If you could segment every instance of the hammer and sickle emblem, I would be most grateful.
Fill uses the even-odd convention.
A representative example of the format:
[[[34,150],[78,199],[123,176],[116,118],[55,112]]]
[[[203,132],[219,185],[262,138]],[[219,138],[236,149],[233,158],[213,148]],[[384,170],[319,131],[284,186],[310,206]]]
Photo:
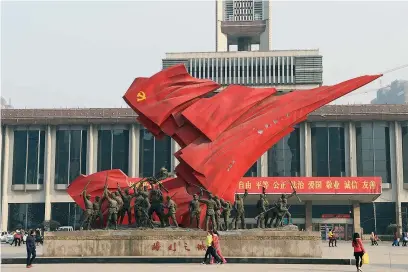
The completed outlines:
[[[145,92],[141,91],[140,90],[137,94],[137,102],[139,102],[145,100],[146,100],[146,96]]]

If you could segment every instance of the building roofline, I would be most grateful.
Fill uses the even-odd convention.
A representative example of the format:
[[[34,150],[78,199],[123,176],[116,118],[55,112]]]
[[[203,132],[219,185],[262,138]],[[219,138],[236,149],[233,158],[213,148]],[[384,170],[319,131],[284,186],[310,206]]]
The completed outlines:
[[[137,123],[136,119],[137,117],[136,113],[130,108],[78,108],[74,109],[1,109],[1,119],[2,125],[76,125],[99,124],[132,124]],[[311,113],[308,117],[307,121],[356,121],[381,120],[386,121],[404,121],[408,120],[408,104],[396,105],[376,105],[369,104],[365,105],[327,105]]]
[[[253,56],[274,56],[272,55],[281,56],[320,56],[319,49],[296,49],[292,50],[282,50],[260,51],[225,51],[227,52],[222,51],[216,52],[212,51],[204,52],[169,52],[165,53],[165,59],[179,58],[198,57],[202,56],[203,57],[222,55],[233,55],[234,57],[255,55]]]

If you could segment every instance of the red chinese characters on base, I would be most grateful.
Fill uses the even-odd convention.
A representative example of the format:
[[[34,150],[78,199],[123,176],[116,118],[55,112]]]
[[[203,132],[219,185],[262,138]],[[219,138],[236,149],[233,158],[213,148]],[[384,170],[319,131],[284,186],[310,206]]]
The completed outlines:
[[[296,189],[297,193],[302,194],[381,194],[382,190],[381,185],[383,180],[379,177],[250,177],[241,179],[237,186],[237,193],[244,193],[245,189],[250,193],[259,193],[263,187],[266,189],[266,193],[273,194],[290,193],[293,191],[292,186]]]
[[[176,251],[176,244],[174,241],[174,243],[169,245],[168,247],[168,251]]]
[[[201,244],[197,244],[196,249],[200,251],[206,251],[206,247],[204,243],[202,242]]]
[[[159,241],[157,241],[151,246],[153,247],[151,247],[153,251],[159,251],[161,247],[161,245]]]

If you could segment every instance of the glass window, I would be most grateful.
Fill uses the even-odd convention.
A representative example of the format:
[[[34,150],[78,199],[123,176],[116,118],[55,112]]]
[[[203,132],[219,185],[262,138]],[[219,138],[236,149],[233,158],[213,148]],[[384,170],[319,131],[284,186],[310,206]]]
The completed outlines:
[[[60,223],[61,226],[71,226],[75,229],[79,229],[80,228],[81,218],[83,212],[81,208],[75,203],[67,202],[63,202],[59,203],[51,203],[51,219]]]
[[[10,203],[9,207],[8,230],[11,231],[16,229],[23,228],[27,230],[30,229],[38,228],[40,224],[44,222],[45,204],[43,203]]]
[[[245,174],[244,177],[257,177],[258,175],[258,162],[255,162]]]
[[[86,174],[86,164],[87,142],[87,131],[79,129],[77,130],[57,130],[56,135],[56,143],[55,184],[68,184],[81,174]]]
[[[171,168],[171,161],[172,157],[171,150],[171,145],[172,141],[170,137],[166,136],[159,140],[157,139],[149,132],[145,129],[143,127],[140,131],[140,138],[139,167],[140,171],[139,175],[142,177],[147,177],[155,175],[161,167],[164,167],[170,171],[174,171]]]
[[[384,122],[362,122],[356,124],[356,139],[357,161],[357,172],[358,176],[378,176],[382,177],[382,182],[387,183],[391,183],[390,158],[390,151],[389,130],[388,123]]]
[[[128,173],[129,147],[129,130],[123,129],[118,129],[102,129],[98,131],[98,171],[108,170],[113,169],[121,169],[124,173]]]
[[[300,172],[300,130],[297,126],[294,131],[288,135],[283,138],[271,148],[268,151],[268,176],[276,177],[283,176],[293,176],[291,177],[299,176]]]
[[[321,122],[312,124],[311,131],[312,153],[312,168],[313,176],[328,177],[332,176],[335,177],[340,177],[345,175],[345,148],[344,129],[342,124],[330,123],[319,123]]]
[[[403,159],[403,169],[404,183],[408,183],[408,123],[404,123],[402,127],[402,149],[403,155],[402,153]]]
[[[44,162],[45,140],[45,132],[40,130],[15,130],[14,133],[13,170],[13,175],[12,184],[43,184],[44,174]]]

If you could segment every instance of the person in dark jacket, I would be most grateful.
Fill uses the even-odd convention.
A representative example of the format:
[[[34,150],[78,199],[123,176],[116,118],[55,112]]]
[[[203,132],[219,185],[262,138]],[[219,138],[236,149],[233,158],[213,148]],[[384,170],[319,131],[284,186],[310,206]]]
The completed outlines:
[[[36,245],[35,236],[35,232],[34,230],[30,230],[29,234],[26,240],[27,258],[26,267],[28,268],[32,267],[32,264],[34,260],[36,257]]]

